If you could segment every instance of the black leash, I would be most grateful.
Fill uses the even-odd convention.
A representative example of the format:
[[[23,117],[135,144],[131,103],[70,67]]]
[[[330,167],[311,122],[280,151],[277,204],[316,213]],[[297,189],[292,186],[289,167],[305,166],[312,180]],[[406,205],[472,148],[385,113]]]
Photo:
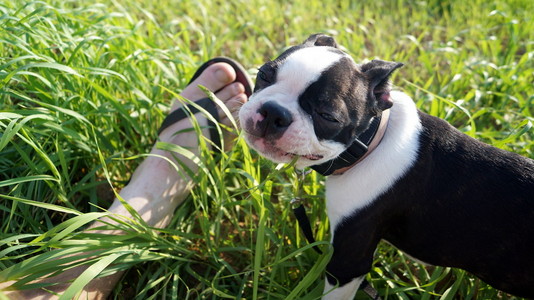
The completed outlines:
[[[316,242],[315,241],[310,222],[307,216],[304,205],[302,204],[303,200],[303,196],[305,193],[303,189],[305,177],[312,171],[310,170],[302,170],[294,169],[297,177],[294,181],[294,197],[290,202],[294,215],[297,220],[299,226],[308,242],[308,243],[312,244]],[[313,248],[318,254],[323,254],[321,250],[315,245]]]
[[[316,243],[315,241],[309,220],[306,213],[304,206],[299,198],[295,198],[291,201],[293,213],[305,237],[310,244]],[[316,244],[312,248],[319,254],[323,254],[323,253]],[[292,206],[296,204],[296,206]]]
[[[315,241],[313,233],[309,219],[306,213],[304,205],[302,204],[303,198],[303,185],[305,176],[311,172],[311,170],[306,171],[300,170],[295,169],[295,171],[300,178],[296,179],[294,194],[295,196],[291,201],[292,210],[295,217],[301,230],[309,244],[315,243]],[[376,289],[373,288],[368,281],[364,279],[359,287],[373,300],[381,300],[381,299]],[[318,254],[323,254],[323,253],[316,244],[312,247]]]

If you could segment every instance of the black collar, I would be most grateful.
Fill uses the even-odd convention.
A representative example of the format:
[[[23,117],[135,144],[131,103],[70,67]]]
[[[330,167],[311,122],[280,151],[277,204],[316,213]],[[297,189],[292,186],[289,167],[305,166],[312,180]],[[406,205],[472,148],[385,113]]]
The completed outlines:
[[[378,130],[381,122],[381,116],[376,116],[371,121],[369,128],[365,131],[343,152],[338,157],[318,165],[311,166],[311,168],[322,175],[327,176],[332,174],[337,170],[348,167],[354,164],[366,154],[370,145]]]

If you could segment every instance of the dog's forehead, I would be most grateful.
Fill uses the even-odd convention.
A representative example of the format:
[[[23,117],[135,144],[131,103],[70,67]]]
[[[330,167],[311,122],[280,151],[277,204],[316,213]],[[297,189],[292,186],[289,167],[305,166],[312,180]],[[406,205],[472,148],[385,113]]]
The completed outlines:
[[[288,55],[284,57],[282,61],[274,61],[278,66],[277,76],[276,79],[277,83],[287,83],[291,85],[291,89],[297,91],[302,91],[311,83],[318,79],[323,72],[345,57],[351,57],[336,48],[321,46],[317,46],[315,47],[309,47],[299,48],[293,51]]]
[[[307,47],[299,49],[291,53],[281,64],[278,71],[279,75],[284,75],[287,73],[298,72],[299,75],[304,75],[304,73],[312,75],[319,74],[347,55],[337,49],[329,47],[322,47],[318,46],[316,47]]]

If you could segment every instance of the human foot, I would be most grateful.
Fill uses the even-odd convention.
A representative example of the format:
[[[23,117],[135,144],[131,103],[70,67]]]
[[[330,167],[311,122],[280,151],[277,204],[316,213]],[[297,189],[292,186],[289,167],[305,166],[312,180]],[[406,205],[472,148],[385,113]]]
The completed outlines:
[[[217,111],[215,118],[223,124],[227,126],[231,125],[230,117],[217,105],[207,98],[207,94],[198,87],[202,86],[215,93],[216,97],[224,103],[234,118],[237,117],[237,111],[247,99],[247,94],[249,95],[251,91],[250,83],[243,79],[238,78],[244,76],[241,70],[237,69],[225,62],[215,62],[213,64],[201,67],[202,72],[199,74],[195,74],[196,78],[182,91],[181,96],[192,101],[196,101],[200,99],[209,100],[202,102],[207,105],[200,105],[208,110],[210,113],[215,114],[215,111],[210,111],[209,107]],[[190,120],[184,121],[174,121],[173,115],[182,111],[179,111],[185,104],[177,98],[172,106],[169,116],[162,125],[163,130],[160,134],[160,141],[168,142],[186,147],[191,144],[197,145],[197,135],[192,132],[183,133],[176,135],[174,134],[192,126]],[[201,114],[194,114],[201,128],[205,128],[209,126],[214,127],[214,124],[208,124],[206,117]],[[204,130],[203,135],[209,137],[217,146],[219,137],[216,130],[209,131]],[[184,115],[178,119],[190,119]],[[226,131],[225,138],[229,137]],[[195,108],[190,106],[191,110]]]
[[[150,226],[163,227],[170,221],[175,208],[185,199],[194,183],[190,178],[186,176],[183,168],[188,168],[191,172],[196,172],[198,166],[191,160],[175,153],[159,149],[155,145],[150,154],[135,171],[129,183],[120,193],[121,197],[127,201],[129,205],[133,207]],[[235,81],[238,75],[233,67],[226,63],[215,63],[206,67],[198,77],[194,80],[182,91],[181,96],[192,101],[198,100],[206,97],[206,93],[200,89],[199,85],[203,86],[210,90],[215,92],[215,96],[222,101],[231,113],[237,118],[237,111],[247,99],[246,91],[250,91],[251,87]],[[192,127],[191,120],[187,117],[166,127],[159,135],[159,141],[178,145],[189,150],[197,156],[199,151],[198,146],[199,136],[195,131],[185,130]],[[129,216],[128,212],[119,201],[115,201],[108,211],[118,214]],[[230,126],[230,119],[221,109],[217,108],[219,118],[221,123]],[[194,114],[201,128],[207,128],[207,118],[200,113]],[[184,105],[178,98],[172,105],[171,113]],[[205,129],[201,133],[208,138],[209,130]],[[177,171],[177,165],[182,168]],[[228,131],[224,134],[228,138]]]

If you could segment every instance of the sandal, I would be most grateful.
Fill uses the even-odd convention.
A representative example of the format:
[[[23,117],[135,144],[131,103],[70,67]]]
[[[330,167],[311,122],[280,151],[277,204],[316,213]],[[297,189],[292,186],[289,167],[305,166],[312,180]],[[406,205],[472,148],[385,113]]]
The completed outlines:
[[[216,57],[205,62],[195,73],[189,82],[188,85],[192,83],[195,79],[199,77],[206,68],[215,63],[223,62],[228,64],[236,71],[236,80],[233,82],[239,82],[243,84],[246,96],[249,97],[252,93],[252,89],[253,83],[243,66],[237,62],[227,57]],[[194,105],[188,104],[170,113],[164,120],[158,132],[158,135],[165,129],[177,122],[187,117],[191,114],[195,114],[200,111]],[[209,98],[207,97],[194,101],[195,104],[203,108],[213,116],[218,123],[219,119],[217,109],[217,105]],[[217,147],[217,149],[221,149],[221,138],[216,126],[212,121],[208,119],[210,137]],[[217,93],[218,91],[213,92]]]

